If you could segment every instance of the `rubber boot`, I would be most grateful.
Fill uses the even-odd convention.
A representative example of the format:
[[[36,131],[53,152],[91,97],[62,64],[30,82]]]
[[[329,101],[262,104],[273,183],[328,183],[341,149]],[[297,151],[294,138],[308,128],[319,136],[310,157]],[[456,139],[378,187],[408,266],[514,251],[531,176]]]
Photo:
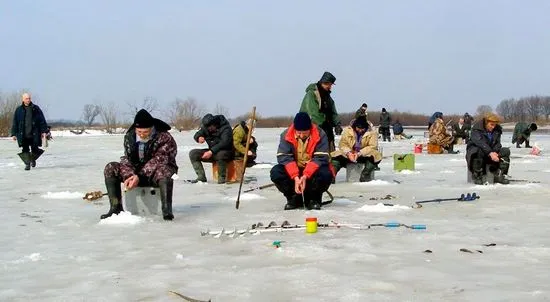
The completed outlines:
[[[529,148],[533,147],[531,145],[530,147],[529,141],[530,140],[525,140],[526,146],[524,147]]]
[[[31,162],[31,167],[36,167],[36,161],[44,152],[45,151],[41,149],[37,149],[39,150],[35,153],[34,152],[32,153]]]
[[[284,210],[293,210],[301,207],[302,203],[302,196],[297,194],[294,194],[290,196],[285,197],[287,198],[287,202],[284,208]]]
[[[521,146],[519,142],[516,142],[516,148],[521,148]]]
[[[23,162],[24,162],[25,166],[24,170],[30,170],[31,166],[31,153],[29,152],[22,152],[17,154],[19,155],[19,156]]]
[[[484,171],[483,160],[479,158],[474,158],[472,161],[472,176],[473,180],[476,185],[483,185],[483,179]]]
[[[162,211],[164,220],[173,220],[174,216],[172,210],[173,185],[173,180],[168,178],[169,179],[162,179],[159,181],[159,185],[161,204]]]
[[[458,149],[456,152],[454,149],[454,144],[450,144],[452,145],[449,145],[447,149],[449,155],[450,154],[455,154],[459,153]]]
[[[217,161],[218,169],[218,181],[217,179],[218,184],[224,184],[226,183],[227,165],[227,161],[221,160],[219,161]]]
[[[496,183],[505,184],[509,184],[510,182],[509,180],[505,178],[505,174],[504,174],[502,169],[499,168],[494,174],[494,182]]]
[[[207,182],[207,180],[202,162],[198,161],[192,161],[192,166],[194,170],[197,175],[197,179],[191,181],[191,183],[206,182]]]
[[[321,193],[315,192],[309,192],[309,198],[310,200],[308,205],[307,208],[311,210],[320,210],[322,205],[322,191]]]
[[[110,208],[108,213],[101,215],[99,219],[104,219],[109,217],[114,214],[118,214],[123,211],[121,199],[122,195],[121,190],[121,184],[118,178],[105,178],[105,183],[110,204]]]
[[[373,181],[371,174],[375,169],[375,164],[369,161],[366,161],[364,165],[365,165],[361,173],[360,178],[360,182],[370,182],[372,179]]]
[[[336,159],[332,159],[331,163],[335,171],[335,174],[338,174],[339,171],[342,167],[341,162]],[[336,180],[336,177],[333,177],[332,182],[330,183],[335,184]]]

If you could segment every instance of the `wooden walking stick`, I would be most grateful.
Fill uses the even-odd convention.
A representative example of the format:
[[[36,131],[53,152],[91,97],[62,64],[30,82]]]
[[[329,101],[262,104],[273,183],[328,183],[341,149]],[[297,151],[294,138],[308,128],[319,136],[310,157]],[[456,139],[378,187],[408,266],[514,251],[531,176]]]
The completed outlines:
[[[236,202],[236,209],[239,209],[240,199],[242,187],[244,179],[244,176],[247,165],[248,155],[252,133],[254,128],[256,107],[254,106],[252,109],[252,115],[251,119],[252,121],[250,125],[247,137],[245,148],[245,152],[243,162],[243,167],[240,182],[238,194]]]

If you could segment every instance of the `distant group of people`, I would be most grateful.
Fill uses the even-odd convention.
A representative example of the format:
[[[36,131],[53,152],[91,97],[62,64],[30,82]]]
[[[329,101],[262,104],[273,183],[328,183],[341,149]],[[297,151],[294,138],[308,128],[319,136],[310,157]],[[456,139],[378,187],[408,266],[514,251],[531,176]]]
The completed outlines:
[[[319,81],[308,85],[299,110],[290,126],[282,132],[277,152],[277,164],[271,169],[270,178],[286,199],[285,210],[300,208],[320,209],[322,205],[322,194],[329,189],[339,171],[350,164],[362,164],[363,168],[360,175],[360,181],[367,182],[372,180],[373,171],[377,170],[383,156],[378,149],[379,133],[384,141],[391,141],[389,128],[393,127],[394,137],[411,138],[403,132],[403,126],[397,120],[393,125],[390,113],[384,107],[380,115],[378,133],[368,118],[367,103],[362,104],[349,126],[342,127],[331,91],[336,79],[331,73],[325,72]],[[101,215],[101,220],[123,211],[121,183],[128,190],[141,186],[159,187],[163,219],[172,220],[173,177],[179,170],[176,160],[177,143],[169,132],[171,126],[142,109],[135,115],[133,123],[124,135],[124,154],[119,162],[110,162],[105,166],[104,176],[110,207],[106,214]],[[486,172],[494,173],[496,182],[505,184],[509,182],[506,178],[510,163],[510,150],[501,146],[502,129],[499,117],[491,113],[476,121],[467,113],[454,125],[449,134],[441,112],[435,112],[429,120],[429,143],[437,145],[449,153],[456,153],[453,147],[460,139],[467,143],[466,162],[476,184],[482,184]],[[230,161],[247,157],[247,166],[253,165],[257,156],[258,143],[251,133],[254,127],[254,120],[242,121],[232,127],[223,115],[206,114],[202,119],[200,127],[193,137],[198,144],[206,144],[205,148],[191,150],[188,157],[197,176],[192,183],[208,181],[202,162],[216,163],[218,167],[218,184],[227,183],[227,168]],[[25,171],[36,165],[36,161],[44,151],[40,147],[49,130],[43,114],[39,107],[33,104],[29,94],[23,94],[22,105],[15,111],[12,135],[23,149],[19,155],[25,164]],[[536,124],[518,123],[514,130],[513,142],[518,148],[524,143],[529,147],[530,134],[538,129]],[[335,146],[335,135],[341,135],[338,147]]]

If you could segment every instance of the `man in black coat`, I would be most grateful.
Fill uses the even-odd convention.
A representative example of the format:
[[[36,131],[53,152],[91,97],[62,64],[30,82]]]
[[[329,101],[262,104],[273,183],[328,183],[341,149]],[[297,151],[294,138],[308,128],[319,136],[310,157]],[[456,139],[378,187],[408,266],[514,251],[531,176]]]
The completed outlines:
[[[201,144],[207,142],[208,148],[202,149],[194,149],[190,151],[189,156],[193,167],[197,175],[197,179],[192,182],[207,182],[206,176],[202,162],[216,162],[218,166],[218,183],[222,184],[226,182],[227,167],[227,163],[234,159],[232,127],[223,115],[218,115],[206,114],[201,121],[201,127],[194,136],[195,141]]]
[[[391,121],[391,117],[389,113],[387,112],[385,108],[382,108],[382,111],[379,118],[379,132],[383,137],[383,141],[389,140],[387,142],[391,141],[390,129]]]
[[[48,127],[43,113],[39,106],[32,103],[31,96],[28,92],[22,95],[22,104],[15,110],[11,132],[11,135],[14,141],[17,140],[19,147],[22,147],[22,152],[18,154],[25,164],[25,170],[30,170],[31,166],[36,167],[36,161],[44,151],[39,148],[42,144],[42,138],[45,138],[48,131]]]
[[[466,157],[468,169],[472,172],[473,178],[475,184],[483,184],[483,175],[487,164],[489,167],[489,171],[494,174],[494,183],[508,184],[510,182],[505,177],[508,173],[510,162],[510,152],[509,148],[503,148],[501,144],[502,127],[499,125],[500,121],[499,117],[492,113],[488,113],[483,119],[478,121],[473,124],[469,141],[467,147],[467,152]]]
[[[469,129],[467,129],[467,125],[465,123],[464,118],[460,118],[459,121],[452,126],[452,134],[455,139],[454,144],[457,144],[459,138],[463,139],[466,143],[469,137]]]

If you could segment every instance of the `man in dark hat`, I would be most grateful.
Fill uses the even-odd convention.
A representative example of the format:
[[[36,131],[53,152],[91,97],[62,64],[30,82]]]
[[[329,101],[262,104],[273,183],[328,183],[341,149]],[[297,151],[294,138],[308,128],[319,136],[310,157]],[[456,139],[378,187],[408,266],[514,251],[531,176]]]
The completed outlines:
[[[391,121],[391,117],[389,113],[387,112],[385,108],[382,108],[382,111],[379,118],[379,132],[383,137],[383,141],[386,141],[386,139],[389,143],[391,140],[390,129]]]
[[[123,182],[127,191],[139,186],[151,186],[159,188],[164,220],[170,220],[174,218],[172,210],[173,181],[172,176],[177,173],[178,167],[176,163],[177,145],[174,139],[168,131],[172,128],[164,122],[151,116],[145,109],[141,109],[136,115],[133,123],[126,133],[124,140],[124,155],[119,162],[111,162],[107,164],[104,170],[105,182],[110,203],[110,209],[108,213],[101,215],[101,219],[105,219],[113,214],[117,214],[123,211],[121,200],[121,182]]]
[[[329,161],[329,146],[327,136],[318,126],[313,124],[308,114],[304,112],[300,112],[295,116],[293,124],[281,134],[277,157],[278,164],[273,167],[271,171],[271,179],[278,189],[286,197],[287,201],[284,210],[290,210],[295,209],[303,205],[309,209],[321,209],[322,200],[321,202],[323,192],[327,191],[334,177],[333,171]]]
[[[218,166],[218,184],[222,184],[226,183],[227,163],[234,159],[232,127],[223,115],[218,115],[206,114],[201,121],[201,127],[194,136],[195,141],[201,144],[207,142],[208,148],[200,149],[194,149],[189,152],[190,161],[197,175],[197,179],[192,182],[207,182],[206,176],[202,162],[216,162]]]
[[[306,93],[301,104],[300,112],[305,112],[309,114],[313,122],[321,128],[326,133],[331,151],[334,151],[334,135],[333,128],[337,135],[341,135],[342,129],[341,124],[334,101],[331,96],[331,91],[336,79],[330,72],[325,72],[319,81],[316,83],[309,84],[306,89]]]
[[[347,166],[348,163],[364,163],[365,165],[361,173],[360,180],[362,182],[368,182],[372,180],[371,176],[373,171],[377,169],[377,166],[382,159],[382,155],[378,150],[378,139],[377,134],[369,129],[369,125],[365,119],[358,118],[354,121],[352,125],[344,128],[341,138],[339,142],[339,147],[337,151],[331,153],[332,157],[332,165],[335,167],[336,173],[342,168]]]
[[[500,125],[500,119],[495,113],[487,113],[482,119],[474,123],[469,141],[467,145],[467,152],[466,157],[468,170],[472,173],[474,183],[479,185],[483,184],[483,176],[486,172],[484,167],[489,166],[489,172],[494,174],[494,183],[508,184],[511,182],[505,177],[508,173],[510,162],[510,149],[501,146],[502,127]]]
[[[538,129],[536,123],[533,123],[529,124],[525,122],[520,122],[515,125],[515,126],[512,139],[512,143],[516,143],[516,148],[521,148],[521,144],[525,143],[525,147],[527,148],[531,148],[530,143],[530,134]]]
[[[36,161],[42,154],[44,150],[39,148],[42,144],[42,140],[49,131],[44,115],[40,107],[34,104],[29,93],[24,93],[22,96],[22,104],[15,109],[11,132],[13,140],[18,142],[19,147],[22,147],[22,152],[18,154],[24,163],[25,165],[25,170],[30,170],[31,168],[36,166]]]

